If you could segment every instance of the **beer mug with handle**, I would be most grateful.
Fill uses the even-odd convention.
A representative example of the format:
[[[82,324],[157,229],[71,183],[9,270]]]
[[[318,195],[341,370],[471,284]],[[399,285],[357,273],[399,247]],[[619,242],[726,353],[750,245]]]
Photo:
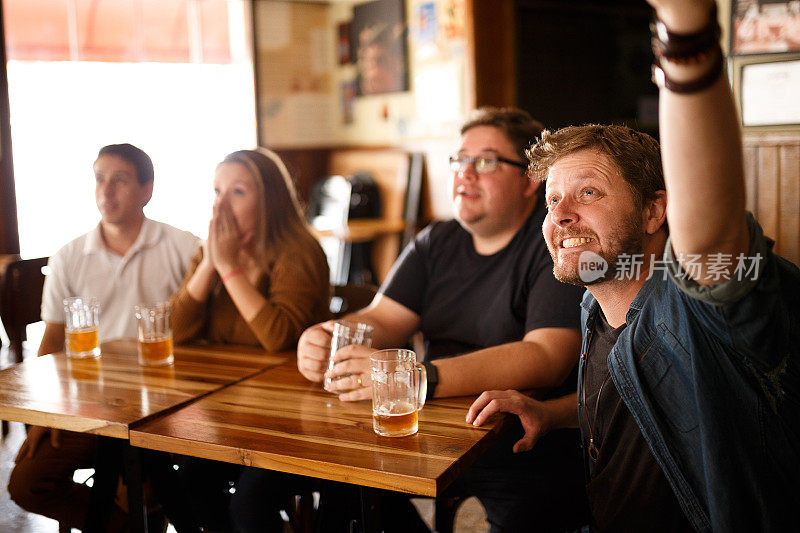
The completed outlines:
[[[96,298],[70,297],[63,300],[65,315],[65,345],[67,356],[75,358],[97,357],[101,355],[98,343],[98,338],[100,306]]]
[[[418,412],[424,405],[427,390],[426,369],[417,362],[415,352],[403,349],[389,349],[375,352],[370,356],[373,394],[372,404],[373,408],[373,426],[377,435],[395,437],[414,435],[418,430]]]

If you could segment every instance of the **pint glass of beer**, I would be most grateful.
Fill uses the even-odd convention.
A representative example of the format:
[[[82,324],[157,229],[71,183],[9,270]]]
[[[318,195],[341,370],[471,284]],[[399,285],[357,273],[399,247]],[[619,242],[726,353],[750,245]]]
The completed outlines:
[[[150,366],[159,366],[172,364],[174,360],[172,335],[170,323],[170,310],[168,301],[150,304],[143,304],[135,306],[135,313],[138,324],[138,352],[140,364]]]
[[[418,430],[418,411],[423,407],[427,392],[426,369],[417,362],[415,352],[403,349],[390,349],[375,352],[370,356],[373,393],[372,405],[373,409],[373,426],[376,433],[382,436],[397,437],[415,434]]]
[[[92,357],[98,357],[100,353],[98,342],[99,313],[100,307],[95,298],[71,297],[63,300],[65,312],[65,348],[68,356],[77,358]]]

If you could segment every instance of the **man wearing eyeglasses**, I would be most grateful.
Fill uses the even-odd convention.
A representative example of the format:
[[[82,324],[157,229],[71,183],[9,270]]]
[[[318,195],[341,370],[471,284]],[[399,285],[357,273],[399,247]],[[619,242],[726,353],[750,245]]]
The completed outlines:
[[[509,391],[488,391],[473,404],[467,421],[477,425],[499,410],[518,414],[527,430],[526,443],[531,445],[544,428],[580,425],[586,458],[587,489],[593,513],[593,531],[704,532],[798,531],[800,452],[800,268],[778,255],[756,219],[746,211],[746,192],[739,120],[724,65],[716,5],[710,0],[648,0],[656,11],[653,25],[654,79],[659,87],[661,145],[648,136],[621,126],[581,126],[544,133],[529,152],[533,177],[545,182],[548,213],[543,229],[560,280],[587,288],[582,304],[583,343],[577,394],[541,403]]]
[[[579,304],[582,291],[557,282],[541,230],[546,212],[539,185],[526,177],[525,150],[543,128],[522,110],[486,108],[477,111],[462,128],[460,149],[450,159],[455,220],[436,222],[423,230],[403,252],[370,307],[346,317],[373,325],[373,347],[402,347],[413,333],[421,331],[425,340],[424,363],[428,372],[428,398],[478,394],[489,387],[507,389],[544,388],[554,390],[575,391],[576,377],[568,379],[577,362],[579,349]],[[486,510],[493,531],[530,531],[530,516],[536,516],[538,531],[581,526],[585,501],[576,432],[554,432],[531,452],[513,455],[512,447],[522,430],[497,444],[452,485],[451,494],[479,496]],[[350,345],[338,351],[334,368],[325,374],[330,342],[331,322],[308,328],[298,344],[298,367],[305,377],[316,382],[330,376],[333,388],[344,402],[371,398],[368,348]],[[406,522],[401,529],[412,530]]]

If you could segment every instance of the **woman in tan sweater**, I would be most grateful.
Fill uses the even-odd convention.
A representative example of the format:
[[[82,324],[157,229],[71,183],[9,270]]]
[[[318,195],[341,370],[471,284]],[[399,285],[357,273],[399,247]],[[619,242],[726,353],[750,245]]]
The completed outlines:
[[[271,352],[292,348],[305,328],[327,318],[329,295],[328,267],[324,253],[304,222],[291,178],[282,161],[275,153],[265,149],[237,151],[229,155],[218,165],[214,180],[215,201],[207,241],[194,258],[182,286],[171,299],[173,336],[176,343],[201,338],[211,342],[259,345]]]
[[[217,167],[214,180],[215,201],[207,241],[195,256],[181,287],[171,300],[173,339],[178,343],[198,338],[218,343],[260,345],[269,352],[293,348],[304,328],[328,318],[329,287],[328,268],[324,253],[304,222],[291,178],[280,158],[268,149],[237,151],[227,156]],[[174,507],[164,506],[172,522],[181,525],[179,531],[199,531],[201,527],[218,531],[280,531],[282,524],[278,512],[289,490],[306,485],[293,477],[269,471],[186,457],[182,462],[178,473],[180,489]]]

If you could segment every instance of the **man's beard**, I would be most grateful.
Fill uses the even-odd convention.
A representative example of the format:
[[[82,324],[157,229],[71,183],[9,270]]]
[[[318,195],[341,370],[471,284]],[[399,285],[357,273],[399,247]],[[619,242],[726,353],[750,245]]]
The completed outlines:
[[[615,230],[607,240],[610,245],[602,247],[599,251],[593,252],[608,264],[608,268],[605,273],[588,282],[579,275],[579,267],[580,261],[576,259],[575,264],[563,265],[559,266],[557,258],[557,250],[549,249],[554,265],[553,272],[555,277],[561,282],[580,286],[588,286],[614,279],[619,269],[620,256],[634,256],[640,259],[643,251],[643,234],[641,225],[637,223],[638,219],[634,216],[626,216],[622,221],[620,227]],[[560,242],[570,234],[559,235],[555,243]],[[626,267],[630,267],[629,263]]]

